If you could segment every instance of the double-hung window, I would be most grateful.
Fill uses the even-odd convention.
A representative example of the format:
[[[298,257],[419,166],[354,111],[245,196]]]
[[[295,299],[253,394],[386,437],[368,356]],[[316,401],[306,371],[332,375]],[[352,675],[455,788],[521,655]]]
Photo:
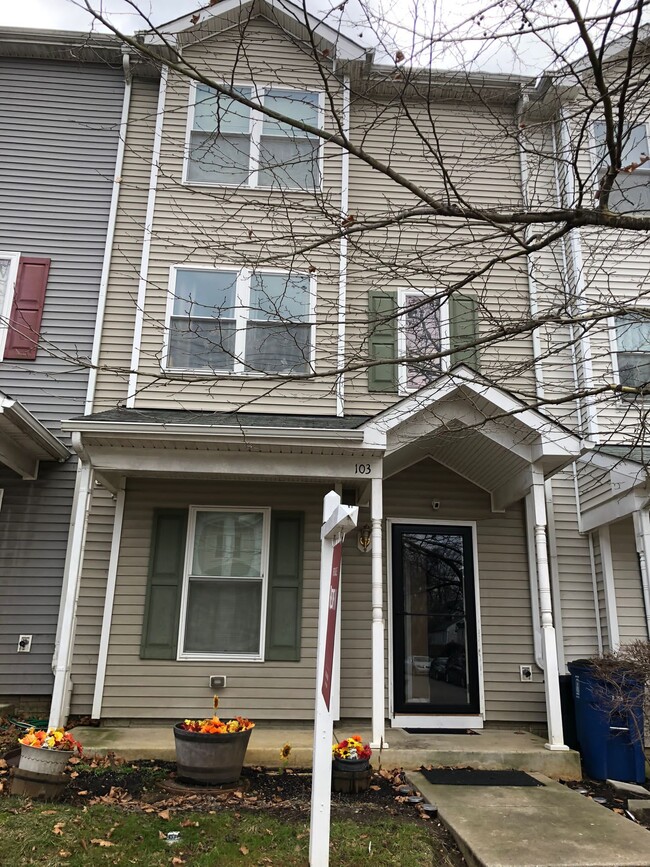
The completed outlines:
[[[646,124],[627,125],[624,131],[622,144],[621,169],[629,168],[634,164],[638,164],[636,169],[619,172],[609,195],[608,206],[610,210],[620,213],[642,213],[650,211],[650,162],[644,162],[643,158],[650,154]],[[609,164],[609,156],[605,147],[606,126],[604,122],[595,122],[594,129],[597,179],[600,184]]]
[[[616,363],[618,371],[618,378],[621,385],[638,388],[650,385],[650,310],[640,311],[615,318]]]
[[[193,87],[186,172],[185,177],[188,183],[311,190],[319,188],[321,181],[321,139],[284,122],[277,121],[202,84]],[[240,95],[292,119],[317,127],[321,126],[320,94],[316,92],[248,85],[235,88]]]
[[[8,252],[0,252],[0,359],[3,359],[9,328],[9,324],[20,257],[20,253]]]
[[[449,350],[448,304],[446,300],[442,301],[426,290],[406,289],[397,291],[397,300],[399,308],[398,351],[400,357],[406,359],[399,367],[399,385],[402,392],[420,388],[437,378],[448,366],[448,357],[431,359],[426,356]]]
[[[315,279],[307,274],[270,270],[189,268],[177,266],[171,271],[165,368],[175,370],[225,372],[236,374],[266,374],[297,375],[311,372],[313,368]]]
[[[244,509],[192,507],[189,515],[187,552],[183,588],[179,658],[229,658],[247,660],[259,660],[263,658],[264,629],[267,588],[270,513],[268,509]]]

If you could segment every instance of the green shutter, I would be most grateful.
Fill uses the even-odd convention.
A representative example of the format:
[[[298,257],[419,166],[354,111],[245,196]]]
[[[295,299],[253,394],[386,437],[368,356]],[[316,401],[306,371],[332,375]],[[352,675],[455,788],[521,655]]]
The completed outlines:
[[[478,347],[472,346],[458,351],[454,351],[456,347],[466,346],[478,337],[478,313],[476,297],[469,295],[453,295],[450,300],[450,326],[451,364],[464,363],[477,370],[479,369],[479,356]]]
[[[390,364],[372,366],[368,368],[368,390],[378,392],[397,392],[397,367],[394,361],[397,355],[397,326],[394,318],[387,321],[382,321],[396,313],[396,294],[392,292],[373,291],[369,293],[369,334],[368,343],[370,361],[389,359],[394,362]]]
[[[270,559],[266,633],[266,660],[298,661],[300,657],[301,644],[302,595],[303,545],[303,513],[297,512],[273,511],[271,521]]]
[[[187,531],[187,510],[160,509],[154,510],[147,589],[140,655],[142,659],[177,659],[179,615]]]

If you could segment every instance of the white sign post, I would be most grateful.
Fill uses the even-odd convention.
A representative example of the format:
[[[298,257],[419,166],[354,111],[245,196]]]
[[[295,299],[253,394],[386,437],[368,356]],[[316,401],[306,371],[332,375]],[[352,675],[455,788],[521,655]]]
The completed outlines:
[[[355,528],[358,520],[358,507],[343,506],[339,495],[332,490],[324,497],[321,536],[321,555],[316,692],[313,755],[310,831],[310,867],[329,867],[329,855],[333,724],[331,701],[341,559],[342,542],[347,532]]]

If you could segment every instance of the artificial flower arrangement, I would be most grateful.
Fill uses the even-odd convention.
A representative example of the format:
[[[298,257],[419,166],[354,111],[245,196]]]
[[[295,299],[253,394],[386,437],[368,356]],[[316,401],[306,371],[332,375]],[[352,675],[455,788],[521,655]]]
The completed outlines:
[[[43,730],[37,730],[31,727],[23,738],[19,738],[19,743],[26,746],[48,750],[52,750],[76,752],[81,756],[82,754],[82,745],[67,732],[62,728]]]
[[[345,760],[357,760],[361,761],[371,759],[372,751],[368,743],[364,745],[360,734],[355,734],[350,737],[342,740],[332,747],[333,758]]]
[[[254,727],[255,723],[246,718],[239,716],[227,721],[223,721],[215,714],[210,718],[198,720],[185,719],[182,723],[178,724],[178,728],[185,731],[204,734],[229,734],[248,731]],[[213,707],[216,712],[219,704],[219,697],[215,695],[213,701]]]

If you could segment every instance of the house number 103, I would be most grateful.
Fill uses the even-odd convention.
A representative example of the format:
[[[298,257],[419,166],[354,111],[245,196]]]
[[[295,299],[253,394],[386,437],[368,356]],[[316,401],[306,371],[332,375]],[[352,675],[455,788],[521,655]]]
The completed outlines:
[[[359,463],[355,465],[355,474],[367,475],[371,474],[371,465],[368,463]]]

